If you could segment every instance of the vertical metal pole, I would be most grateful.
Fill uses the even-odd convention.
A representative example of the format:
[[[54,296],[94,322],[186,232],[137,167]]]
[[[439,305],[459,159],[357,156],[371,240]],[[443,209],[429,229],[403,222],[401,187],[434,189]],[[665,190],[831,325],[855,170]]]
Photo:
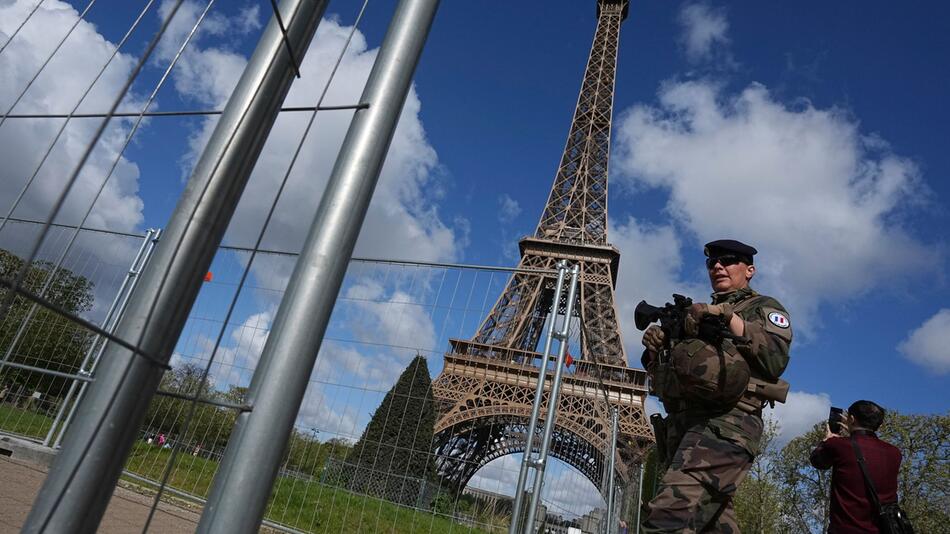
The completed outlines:
[[[369,205],[421,53],[438,6],[438,0],[400,0],[360,99],[370,106],[355,113],[313,221],[303,250],[296,264],[249,388],[248,402],[253,408],[252,412],[239,414],[224,457],[215,477],[197,531],[203,533],[250,533],[258,530],[292,428],[304,396],[331,313]]]
[[[161,236],[162,231],[150,229],[153,233],[149,239],[148,246],[135,271],[116,313],[111,326],[108,331],[113,334],[126,310],[132,294],[140,279],[141,272],[147,265]],[[66,430],[71,423],[79,405],[89,386],[89,382],[82,382],[79,386],[79,391],[75,401],[72,405],[59,433],[52,445],[53,448],[59,448]],[[92,376],[107,346],[105,339],[99,346],[88,370],[84,364],[78,373]]]
[[[613,407],[611,411],[611,423],[612,425],[608,474],[609,478],[607,495],[606,534],[614,534],[616,521],[614,517],[615,501],[615,478],[614,473],[619,421],[619,411],[617,407]]]
[[[277,21],[272,17],[246,67],[178,203],[152,261],[143,276],[115,333],[161,363],[168,362],[208,269],[296,72]],[[163,371],[163,366],[114,343],[108,343],[93,382],[65,436],[62,449],[55,460],[23,528],[23,532],[93,532],[97,529]],[[288,42],[300,58],[308,48],[326,6],[326,0],[282,0],[281,5]]]
[[[639,465],[639,475],[637,507],[637,516],[636,523],[637,521],[635,532],[636,534],[640,533],[641,516],[642,502],[642,489],[643,483],[644,467],[641,458],[641,462]]]
[[[150,243],[154,229],[148,229],[140,247],[133,259],[101,324],[102,328],[108,332],[113,334],[116,324],[117,312],[124,295],[138,272],[138,266]],[[43,446],[48,446],[78,385],[79,380],[73,380],[67,393],[59,404],[56,414],[49,430],[43,442]],[[87,367],[92,359],[100,340],[100,335],[95,335],[78,369],[78,374],[87,374]]]
[[[534,401],[528,427],[526,445],[521,464],[515,491],[515,497],[509,529],[509,534],[517,534],[519,530],[519,523],[528,471],[532,467],[534,442],[537,424],[540,413],[547,367],[552,343],[555,336],[556,315],[556,309],[559,304],[567,271],[567,263],[564,259],[557,263],[558,274],[553,304],[553,312],[549,321],[542,359],[540,363]]]
[[[571,280],[565,312],[563,328],[556,336],[559,341],[558,354],[548,402],[547,411],[539,456],[535,464],[536,472],[533,487],[531,500],[526,521],[526,529],[532,529],[540,502],[540,494],[547,462],[550,443],[553,433],[566,352],[568,345],[568,340],[571,318],[573,311],[578,283],[579,265],[575,263],[571,270]]]

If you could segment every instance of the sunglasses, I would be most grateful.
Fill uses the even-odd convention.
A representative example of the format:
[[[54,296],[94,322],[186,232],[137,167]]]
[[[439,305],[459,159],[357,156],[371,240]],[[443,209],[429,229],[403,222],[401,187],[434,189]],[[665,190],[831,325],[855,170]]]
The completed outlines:
[[[721,264],[724,268],[733,265],[746,261],[745,257],[734,255],[722,255],[705,259],[705,263],[708,270],[713,269],[717,263]]]

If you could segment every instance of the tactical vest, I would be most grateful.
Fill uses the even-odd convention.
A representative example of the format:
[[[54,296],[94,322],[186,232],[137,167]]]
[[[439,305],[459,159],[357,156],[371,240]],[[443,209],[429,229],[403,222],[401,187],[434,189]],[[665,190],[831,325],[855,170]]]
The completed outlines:
[[[753,378],[748,364],[730,340],[724,340],[718,347],[696,338],[680,341],[665,355],[650,365],[651,389],[669,409],[673,407],[683,407],[689,404],[701,404],[709,408],[727,408],[738,405],[743,411],[754,412],[761,410],[763,401],[762,391],[766,382]],[[735,304],[734,313],[738,313],[752,305],[757,299],[753,296]],[[784,402],[784,394],[781,399],[776,399]]]

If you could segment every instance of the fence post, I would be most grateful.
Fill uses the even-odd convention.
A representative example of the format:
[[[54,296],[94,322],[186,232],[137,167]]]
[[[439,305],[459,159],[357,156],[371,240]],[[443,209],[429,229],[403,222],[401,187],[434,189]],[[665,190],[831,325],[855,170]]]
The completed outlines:
[[[615,475],[614,477],[616,451],[618,435],[619,415],[618,407],[613,407],[611,411],[611,427],[609,457],[608,477],[607,507],[606,522],[607,526],[605,530],[606,534],[613,534],[615,530],[614,526],[617,522],[614,517],[615,511]]]
[[[640,533],[641,516],[642,504],[642,497],[643,493],[642,490],[644,470],[643,460],[642,457],[639,466],[639,474],[637,506],[636,525],[635,533],[638,534]]]
[[[438,6],[438,0],[400,0],[359,102],[370,106],[355,112],[312,224],[303,251],[298,259],[249,387],[248,402],[253,408],[252,412],[239,414],[222,462],[215,477],[198,529],[202,533],[235,533],[256,532],[262,519],[288,438],[303,399],[331,313],[367,211],[417,64]]]
[[[529,421],[526,442],[515,490],[515,497],[509,529],[509,534],[517,534],[519,530],[519,522],[524,499],[524,494],[527,478],[527,473],[533,464],[533,457],[534,441],[538,419],[540,414],[547,367],[552,343],[555,336],[555,313],[548,325],[544,348],[539,370],[535,396]],[[557,263],[558,274],[553,304],[555,309],[560,301],[567,270],[567,263],[564,259]]]
[[[535,463],[536,471],[532,492],[531,503],[528,509],[526,523],[526,531],[533,528],[535,518],[540,502],[540,495],[549,452],[550,444],[554,429],[557,406],[568,343],[570,324],[577,292],[579,272],[579,264],[574,264],[571,270],[571,280],[565,312],[565,318],[562,331],[555,335],[559,341],[558,355],[556,361],[548,404],[539,456]],[[556,315],[551,315],[553,320]]]
[[[56,458],[23,527],[23,532],[94,532],[100,522],[147,409],[214,256],[297,70],[287,51],[289,45],[300,59],[308,48],[326,6],[326,0],[283,0],[279,7],[285,15],[286,40],[275,18],[271,19],[241,77],[177,205],[149,268],[145,272],[116,331],[116,336],[137,346],[149,359],[115,343],[108,343],[92,385],[64,438],[63,448]]]
[[[129,297],[134,289],[141,271],[147,263],[149,258],[160,235],[160,230],[148,229],[142,243],[127,272],[101,324],[102,328],[109,333],[113,333],[127,305]],[[88,382],[73,380],[67,393],[60,402],[56,415],[42,444],[48,447],[54,435],[58,436],[53,447],[58,446],[62,436],[71,421],[80,400],[85,392]],[[90,376],[94,370],[106,344],[105,340],[100,340],[100,335],[95,335],[78,369],[78,374]],[[66,410],[69,405],[69,413],[62,425],[62,429],[57,434],[57,428]],[[74,403],[70,404],[78,387],[79,392]]]

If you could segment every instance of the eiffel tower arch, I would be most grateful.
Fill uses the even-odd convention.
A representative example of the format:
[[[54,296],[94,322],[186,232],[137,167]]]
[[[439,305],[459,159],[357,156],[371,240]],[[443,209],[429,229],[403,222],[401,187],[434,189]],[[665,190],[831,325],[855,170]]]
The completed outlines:
[[[643,409],[647,392],[645,371],[628,367],[614,297],[620,254],[607,240],[607,187],[610,134],[620,27],[628,12],[628,0],[597,0],[597,26],[566,146],[536,232],[520,241],[521,260],[505,289],[471,340],[451,339],[442,371],[433,383],[433,392],[439,412],[434,441],[438,474],[448,486],[460,492],[476,472],[494,459],[527,450],[526,435],[542,355],[537,350],[546,322],[566,312],[566,289],[560,302],[554,302],[557,263],[562,260],[579,264],[580,274],[573,319],[579,326],[579,357],[572,373],[565,373],[552,437],[551,454],[584,474],[597,488],[606,488],[610,433],[610,407],[618,407],[621,416],[615,477],[625,488],[634,477],[644,449],[655,439]],[[541,414],[545,414],[551,379],[545,385]]]

